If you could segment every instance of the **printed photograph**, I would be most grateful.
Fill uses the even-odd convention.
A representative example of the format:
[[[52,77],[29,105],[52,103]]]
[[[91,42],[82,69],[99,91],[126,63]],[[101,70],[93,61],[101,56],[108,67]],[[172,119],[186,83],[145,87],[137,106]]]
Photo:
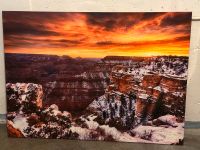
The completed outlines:
[[[7,129],[9,137],[26,138],[64,139],[85,140],[149,143],[178,145],[182,145],[184,140],[184,128],[186,93],[190,39],[191,21],[192,12],[147,12],[143,13],[105,12],[34,12],[12,11],[3,11],[3,18],[4,47],[5,55],[6,84],[7,108]]]

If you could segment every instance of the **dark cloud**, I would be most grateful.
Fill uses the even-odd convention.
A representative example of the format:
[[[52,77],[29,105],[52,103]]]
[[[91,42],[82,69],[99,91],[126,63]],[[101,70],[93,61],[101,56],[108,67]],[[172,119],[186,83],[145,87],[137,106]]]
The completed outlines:
[[[102,46],[110,45],[115,44],[111,41],[100,41],[95,43],[97,44],[95,45]]]
[[[141,21],[144,20],[148,20],[155,19],[155,18],[165,14],[167,13],[157,13],[153,12],[149,12],[147,13],[143,13],[141,20]]]
[[[174,40],[179,41],[189,41],[190,39],[190,35],[185,35],[187,36],[183,36],[175,38]]]
[[[11,21],[7,22],[7,21],[3,23],[4,30],[4,34],[7,35],[30,35],[41,36],[45,36],[58,35],[60,34],[54,31],[48,30],[45,26],[41,25],[37,24],[39,25],[33,25],[23,22],[13,22]]]
[[[99,27],[109,31],[118,28],[128,28],[134,25],[136,22],[137,21],[136,16],[141,14],[131,13],[86,13],[87,17],[87,22],[89,26],[99,26]]]
[[[110,31],[114,30],[118,28],[122,28],[127,29],[134,26],[135,25],[141,22],[146,20],[155,19],[155,18],[164,14],[166,13],[86,13],[87,17],[87,22],[89,26],[99,26],[99,27],[104,29]]]
[[[30,47],[40,47],[42,43],[43,47],[44,45],[50,47],[54,48],[57,47],[61,48],[68,47],[77,46],[81,44],[82,44],[84,39],[78,40],[72,40],[60,39],[56,40],[50,39],[43,39],[29,38],[31,37],[27,38],[24,37],[20,38],[16,38],[16,36],[13,37],[12,36],[8,37],[5,41],[5,47],[21,47],[23,44],[23,47],[29,48]]]
[[[65,20],[65,19],[70,18],[70,13],[59,13],[53,12],[55,13],[47,12],[23,12],[17,11],[19,12],[11,11],[5,11],[7,12],[3,12],[3,20],[4,34],[7,35],[24,35],[28,34],[30,35],[43,36],[58,35],[60,34],[56,32],[49,29],[46,25],[48,23],[53,23]]]
[[[59,21],[67,19],[69,19],[72,14],[72,13],[53,12],[31,12],[15,11],[4,11],[2,15],[3,16],[3,20],[10,21],[18,21],[27,23],[28,22],[32,22],[43,23],[48,22]]]
[[[169,26],[182,25],[190,25],[191,23],[191,19],[192,13],[186,12],[188,13],[175,13],[168,15],[165,16],[162,20],[160,25],[163,27]]]
[[[112,30],[114,28],[116,21],[113,15],[113,14],[108,15],[107,13],[99,13],[101,14],[94,13],[90,13],[92,14],[87,13],[87,23],[90,27],[91,25],[94,26],[99,26],[107,30]]]
[[[48,43],[50,47],[61,47],[59,48],[66,47],[70,47],[79,46],[83,43],[82,40],[71,40],[61,39],[59,40],[44,40],[43,42],[47,43],[47,45]]]

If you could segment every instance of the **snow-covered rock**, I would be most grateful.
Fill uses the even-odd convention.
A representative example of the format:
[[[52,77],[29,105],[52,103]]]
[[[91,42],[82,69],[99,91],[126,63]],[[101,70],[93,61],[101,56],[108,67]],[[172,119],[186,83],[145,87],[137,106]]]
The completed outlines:
[[[30,113],[30,112],[34,112],[37,109],[41,108],[42,106],[43,91],[42,86],[38,84],[28,83],[18,83],[14,84],[10,83],[7,83],[6,86],[7,99],[8,107],[8,112],[16,111]]]
[[[8,136],[11,137],[15,137],[19,138],[20,137],[24,137],[24,134],[20,131],[22,130],[17,129],[19,128],[14,127],[14,125],[12,121],[8,120],[7,122],[7,126]]]
[[[87,109],[98,114],[98,116],[99,117],[95,118],[99,123],[104,124],[108,124],[122,130],[127,129],[132,127],[131,123],[132,124],[133,123],[135,115],[135,95],[130,93],[129,95],[126,95],[122,93],[115,91],[111,92],[109,92],[100,97],[96,100],[95,100],[89,105]]]
[[[152,122],[155,124],[156,120],[159,120],[166,124],[165,125],[159,124],[158,126],[146,125],[148,126],[140,125],[131,131],[135,136],[136,137],[144,139],[149,141],[152,143],[171,144],[180,144],[182,141],[184,137],[184,124],[182,123],[178,123],[176,117],[171,115],[165,115],[167,116],[162,116]]]

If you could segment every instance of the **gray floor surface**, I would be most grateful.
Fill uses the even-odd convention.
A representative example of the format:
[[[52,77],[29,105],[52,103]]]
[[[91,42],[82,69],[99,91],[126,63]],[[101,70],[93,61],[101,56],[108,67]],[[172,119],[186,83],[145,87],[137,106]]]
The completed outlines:
[[[182,150],[200,150],[200,129],[185,129],[185,141],[183,146],[169,145],[145,144],[133,143],[131,143],[111,142],[95,141],[85,141],[71,140],[41,139],[16,138],[9,138],[8,139],[5,125],[0,125],[0,150],[130,150]]]

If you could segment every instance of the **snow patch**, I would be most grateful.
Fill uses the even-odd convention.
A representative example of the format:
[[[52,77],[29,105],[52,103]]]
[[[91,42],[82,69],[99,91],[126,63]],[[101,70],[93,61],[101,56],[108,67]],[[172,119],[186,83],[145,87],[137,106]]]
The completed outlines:
[[[27,118],[20,115],[17,115],[13,120],[13,127],[15,127],[15,128],[20,130],[24,135],[27,135],[24,131],[28,126]]]

